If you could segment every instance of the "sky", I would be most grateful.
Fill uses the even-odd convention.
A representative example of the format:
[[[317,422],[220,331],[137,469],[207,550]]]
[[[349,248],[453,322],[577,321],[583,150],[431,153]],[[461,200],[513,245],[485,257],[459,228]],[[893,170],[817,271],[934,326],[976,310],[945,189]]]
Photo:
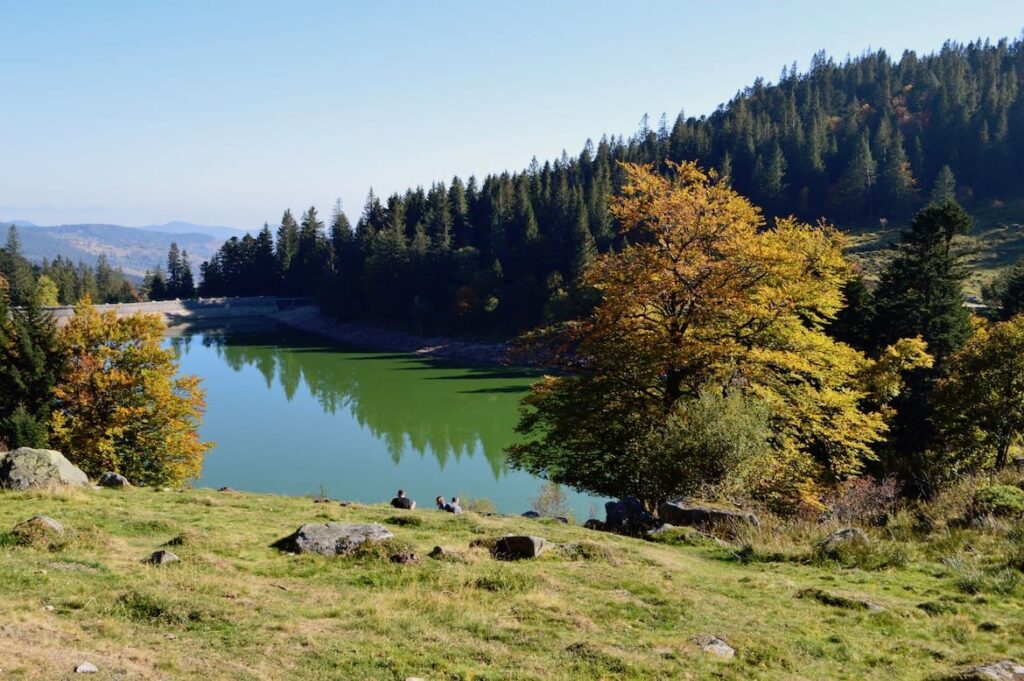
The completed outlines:
[[[0,220],[24,219],[40,224],[95,222],[145,226],[175,220],[248,229],[278,222],[285,207],[299,212],[314,204],[325,215],[338,197],[350,218],[357,218],[371,186],[379,196],[453,177],[523,169],[535,155],[542,161],[580,150],[587,139],[635,132],[643,115],[708,114],[759,76],[774,82],[785,64],[804,70],[815,52],[823,49],[838,59],[881,47],[897,58],[906,48],[921,54],[937,50],[944,41],[1022,36],[1024,1],[1004,0],[807,2],[535,0],[340,1],[178,0],[78,1],[0,0],[0,155]]]

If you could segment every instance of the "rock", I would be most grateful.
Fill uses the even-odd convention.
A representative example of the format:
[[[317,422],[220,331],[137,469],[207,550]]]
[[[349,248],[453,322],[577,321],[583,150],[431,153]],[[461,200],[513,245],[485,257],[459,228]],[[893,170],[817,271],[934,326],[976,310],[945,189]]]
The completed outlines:
[[[1004,660],[995,662],[966,667],[950,675],[942,677],[948,681],[1024,681],[1024,665],[1012,660]]]
[[[145,563],[157,566],[161,566],[173,563],[180,562],[180,558],[172,552],[167,550],[158,550],[153,553],[142,561]]]
[[[646,533],[649,536],[656,536],[664,533],[670,530],[675,529],[674,525],[667,523],[663,523],[656,528],[651,530]]]
[[[98,482],[99,486],[110,488],[126,488],[131,486],[127,478],[115,472],[105,472],[100,478]]]
[[[535,519],[541,517],[540,513],[530,510],[521,514],[523,517]]]
[[[277,542],[275,546],[282,550],[298,553],[314,553],[330,556],[348,556],[366,542],[377,542],[393,538],[394,534],[378,523],[362,524],[329,522],[319,524],[311,523],[302,525],[291,535]]]
[[[540,519],[546,517],[535,511],[531,510],[525,512],[520,515],[523,517],[533,519]],[[569,521],[567,517],[559,516],[550,516],[550,518],[554,520],[567,525]]]
[[[539,556],[547,547],[547,542],[544,538],[526,535],[509,535],[498,538],[491,552],[493,557],[502,560],[511,560],[530,559]]]
[[[885,608],[871,601],[862,598],[848,597],[828,592],[820,589],[812,588],[806,588],[796,593],[796,598],[811,598],[823,604],[835,607],[855,610],[859,609],[868,611],[874,613],[885,612]]]
[[[98,668],[92,663],[88,661],[84,661],[75,668],[75,673],[83,674],[87,674],[98,673]]]
[[[831,552],[841,545],[851,543],[868,543],[870,538],[860,529],[853,527],[846,527],[833,532],[816,544],[816,548],[825,552]]]
[[[694,640],[702,652],[708,653],[724,659],[732,658],[735,654],[735,650],[723,640],[717,636],[709,635],[700,635]]]
[[[419,559],[415,553],[411,552],[400,552],[390,556],[389,558],[390,562],[398,564],[415,564],[419,562]]]
[[[224,486],[220,488],[216,491],[223,493],[236,493],[236,491],[232,488],[228,486]]]
[[[625,497],[617,501],[610,501],[605,504],[606,518],[604,525],[604,530],[637,536],[655,525],[655,518],[644,509],[640,501],[634,497]]]
[[[598,519],[594,518],[590,518],[583,524],[584,528],[597,531],[605,531],[605,523]]]
[[[43,607],[44,611],[51,612],[55,611],[55,606],[50,605],[46,605]]]
[[[23,539],[32,539],[45,536],[46,537],[54,538],[62,536],[64,532],[64,528],[59,522],[52,518],[47,516],[35,516],[14,526],[12,533],[16,538]]]
[[[662,522],[678,526],[687,526],[696,527],[707,530],[725,530],[732,533],[740,526],[747,525],[760,528],[760,521],[754,513],[745,511],[721,508],[698,504],[690,504],[682,500],[662,503],[658,510],[659,517]]]
[[[87,476],[56,450],[34,449],[23,447],[0,456],[0,487],[15,490],[46,489],[66,485],[88,487],[89,483]]]

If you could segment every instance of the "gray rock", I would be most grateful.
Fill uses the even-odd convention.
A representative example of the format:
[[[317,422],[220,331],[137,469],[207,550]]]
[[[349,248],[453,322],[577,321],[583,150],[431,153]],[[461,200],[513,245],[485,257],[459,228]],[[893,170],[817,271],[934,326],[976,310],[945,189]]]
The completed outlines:
[[[735,650],[722,639],[716,636],[710,635],[702,635],[695,638],[695,642],[702,652],[708,653],[724,659],[732,658],[735,654]]]
[[[670,530],[675,529],[674,525],[667,523],[663,523],[657,527],[645,533],[649,536],[656,536],[664,533]]]
[[[17,540],[27,543],[45,538],[54,539],[61,537],[64,533],[64,529],[61,523],[50,517],[46,516],[35,516],[14,526],[11,533]]]
[[[943,677],[949,681],[1024,681],[1024,665],[1012,660],[1004,660],[995,662],[966,667],[950,675]]]
[[[142,561],[150,565],[161,566],[179,562],[180,562],[180,558],[177,555],[170,551],[161,549],[161,550],[156,551]]]
[[[631,535],[639,535],[656,525],[655,517],[645,510],[642,504],[637,498],[628,496],[616,501],[610,501],[605,503],[606,517],[603,530]]]
[[[100,478],[98,482],[99,486],[111,488],[124,488],[131,487],[131,485],[126,477],[115,472],[105,472]]]
[[[659,507],[658,512],[660,520],[664,523],[680,526],[689,526],[709,530],[723,530],[731,532],[743,525],[750,525],[754,527],[760,527],[760,520],[754,513],[745,511],[721,508],[699,504],[690,504],[682,500],[662,503]]]
[[[832,533],[817,543],[816,547],[820,550],[827,552],[831,551],[844,544],[855,543],[868,543],[870,538],[860,529],[853,527],[846,527],[838,530]]]
[[[314,553],[330,556],[348,556],[365,543],[381,541],[393,538],[394,534],[380,524],[360,524],[328,522],[319,524],[311,523],[302,525],[291,535],[279,541],[275,545],[278,549],[299,553]]]
[[[87,476],[69,461],[59,451],[23,447],[0,456],[0,487],[15,490],[46,489],[67,485],[88,486],[89,482]]]
[[[493,557],[502,560],[511,560],[530,559],[539,556],[547,547],[547,542],[544,538],[526,535],[509,535],[498,538],[491,552]]]
[[[98,673],[98,668],[92,663],[88,661],[84,661],[75,668],[75,673],[83,674],[87,674]]]

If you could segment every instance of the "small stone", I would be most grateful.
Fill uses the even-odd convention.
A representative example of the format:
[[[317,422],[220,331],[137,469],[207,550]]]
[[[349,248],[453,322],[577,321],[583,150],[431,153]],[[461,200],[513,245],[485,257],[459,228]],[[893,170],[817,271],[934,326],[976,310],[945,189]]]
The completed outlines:
[[[491,552],[493,557],[502,560],[511,560],[530,559],[539,556],[547,547],[547,541],[541,537],[522,535],[510,535],[499,538],[496,542]]]
[[[55,610],[54,606],[50,605],[46,605],[42,608],[46,611],[51,612]]]
[[[719,637],[710,635],[704,635],[696,637],[696,643],[702,652],[708,653],[724,659],[732,658],[735,654],[735,650]]]
[[[115,472],[105,472],[98,481],[99,487],[114,488],[124,488],[131,487],[131,485],[126,477]]]
[[[75,673],[86,674],[98,673],[98,668],[92,663],[88,661],[84,661],[75,668]]]
[[[173,563],[180,562],[180,558],[177,555],[170,551],[164,550],[158,550],[153,553],[142,561],[145,563],[157,566],[161,566]]]
[[[869,542],[868,536],[860,529],[853,527],[846,527],[833,532],[823,539],[816,545],[818,549],[825,552],[829,552],[834,550],[839,546],[845,544],[865,544]]]
[[[168,633],[164,635],[167,640],[177,640],[177,635],[172,633]]]
[[[419,562],[419,560],[416,554],[412,552],[400,552],[390,556],[389,558],[390,562],[400,564],[415,564]]]

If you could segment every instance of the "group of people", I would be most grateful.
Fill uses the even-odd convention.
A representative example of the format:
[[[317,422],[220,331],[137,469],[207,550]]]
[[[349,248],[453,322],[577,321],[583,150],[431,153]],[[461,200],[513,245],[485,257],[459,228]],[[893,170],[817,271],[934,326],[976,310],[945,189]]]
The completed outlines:
[[[450,502],[447,502],[443,496],[438,496],[435,501],[438,509],[449,513],[458,514],[463,513],[458,496],[453,496]],[[416,508],[416,502],[407,497],[403,489],[399,489],[395,498],[391,499],[391,505],[399,509],[412,510]]]

